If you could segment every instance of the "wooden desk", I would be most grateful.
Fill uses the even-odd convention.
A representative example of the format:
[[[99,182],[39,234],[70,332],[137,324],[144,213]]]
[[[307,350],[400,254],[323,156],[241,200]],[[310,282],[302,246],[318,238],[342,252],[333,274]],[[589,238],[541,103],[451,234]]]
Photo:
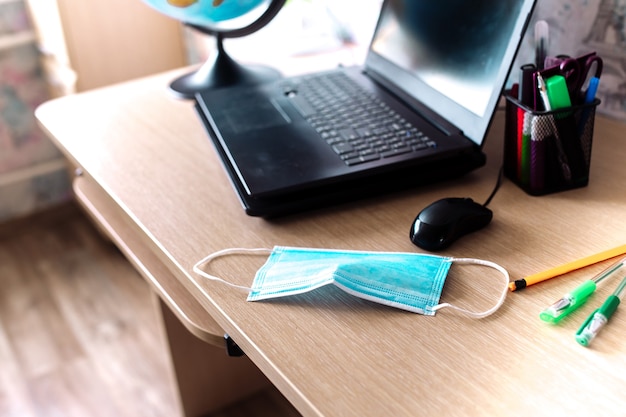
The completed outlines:
[[[419,251],[408,239],[409,226],[419,209],[439,198],[464,195],[483,202],[491,191],[499,168],[503,134],[503,111],[498,112],[486,149],[489,159],[487,166],[457,181],[271,221],[246,216],[190,103],[172,99],[165,90],[173,72],[46,103],[37,110],[37,117],[65,154],[85,172],[76,182],[82,201],[149,281],[162,300],[190,332],[212,344],[223,330],[233,337],[258,369],[306,416],[417,416],[421,415],[510,416],[552,415],[585,416],[622,416],[626,407],[626,306],[617,311],[607,329],[586,349],[574,341],[574,333],[582,321],[617,285],[616,279],[601,286],[589,303],[557,327],[540,322],[538,313],[580,282],[608,266],[607,262],[510,294],[500,311],[484,320],[473,320],[444,309],[434,317],[416,315],[362,301],[330,288],[280,301],[247,303],[242,292],[198,277],[191,269],[194,263],[209,253],[228,247],[269,247],[283,245],[391,251]],[[541,197],[530,197],[506,179],[491,204],[495,217],[489,228],[459,241],[442,255],[483,258],[507,267],[513,279],[625,243],[626,181],[626,141],[623,124],[597,117],[589,187]],[[477,267],[452,267],[442,300],[480,309],[494,302],[502,285],[498,275]],[[204,377],[222,378],[230,371],[222,353],[200,359],[182,351],[171,327],[167,327],[185,411],[190,415],[208,405],[199,400],[214,388],[194,389],[188,370],[203,363],[219,368]],[[212,266],[213,272],[242,285],[249,284],[265,257],[225,258]],[[251,384],[250,392],[263,384],[262,377]],[[241,371],[243,376],[255,372],[252,366]],[[234,388],[218,382],[227,392]]]

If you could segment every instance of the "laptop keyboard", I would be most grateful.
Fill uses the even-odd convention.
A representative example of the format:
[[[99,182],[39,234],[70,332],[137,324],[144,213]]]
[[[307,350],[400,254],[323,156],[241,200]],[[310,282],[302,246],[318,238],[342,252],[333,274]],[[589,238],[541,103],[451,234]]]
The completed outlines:
[[[436,143],[373,95],[365,90],[343,73],[307,76],[298,87],[297,94],[290,94],[292,102],[301,114],[316,130],[342,160],[349,166],[435,147]]]

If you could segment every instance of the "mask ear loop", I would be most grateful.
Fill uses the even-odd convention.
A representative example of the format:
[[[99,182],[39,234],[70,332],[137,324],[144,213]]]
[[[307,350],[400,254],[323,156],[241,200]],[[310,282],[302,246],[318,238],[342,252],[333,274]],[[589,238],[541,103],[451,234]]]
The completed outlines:
[[[442,303],[433,307],[431,311],[436,311],[448,307],[456,310],[474,318],[483,318],[489,316],[499,309],[504,302],[509,289],[508,287],[510,279],[508,271],[499,265],[489,261],[469,258],[450,258],[451,262],[470,264],[476,264],[490,267],[499,271],[503,274],[505,281],[504,289],[499,299],[495,305],[487,311],[481,312],[475,312],[447,303]],[[223,279],[207,273],[199,268],[203,265],[208,266],[215,258],[236,254],[271,254],[273,249],[263,248],[230,248],[215,252],[198,261],[192,268],[195,273],[207,279],[219,282],[238,289],[248,292],[253,291],[250,287],[234,284]]]
[[[199,268],[203,265],[208,266],[215,258],[236,254],[271,254],[273,250],[265,248],[230,248],[215,252],[198,261],[193,267],[193,271],[199,275],[207,279],[220,282],[232,287],[248,292],[252,291],[252,288],[245,286],[234,284],[221,278],[215,276],[208,273]]]
[[[501,266],[492,262],[484,260],[468,258],[451,258],[450,261],[465,264],[476,264],[490,267],[495,269],[502,273],[504,277],[504,286],[502,294],[496,304],[491,308],[483,312],[475,312],[447,303],[442,303],[437,305],[432,308],[433,311],[448,307],[461,312],[473,318],[477,318],[477,319],[486,317],[492,314],[498,310],[504,302],[508,292],[509,292],[509,285],[510,277],[508,271]]]

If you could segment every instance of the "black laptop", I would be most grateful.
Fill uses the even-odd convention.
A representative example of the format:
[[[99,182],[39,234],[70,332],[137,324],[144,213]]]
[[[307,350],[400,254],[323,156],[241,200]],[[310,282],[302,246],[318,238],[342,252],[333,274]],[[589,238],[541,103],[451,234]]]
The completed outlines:
[[[364,65],[281,79],[267,84],[233,86],[197,93],[196,107],[233,183],[244,209],[249,215],[271,217],[371,196],[380,193],[457,177],[484,165],[485,157],[481,150],[489,126],[536,0],[385,0]]]

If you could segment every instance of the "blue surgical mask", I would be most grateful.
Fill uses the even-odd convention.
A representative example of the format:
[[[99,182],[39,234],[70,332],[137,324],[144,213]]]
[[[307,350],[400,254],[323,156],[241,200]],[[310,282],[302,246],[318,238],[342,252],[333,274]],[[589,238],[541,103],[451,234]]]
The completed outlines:
[[[455,258],[416,253],[375,252],[300,248],[276,246],[273,250],[265,249],[229,249],[212,254],[197,263],[194,267],[195,272],[209,279],[216,280],[249,292],[248,301],[257,301],[305,293],[326,285],[333,284],[348,293],[361,298],[382,304],[425,315],[434,315],[437,310],[446,307],[454,308],[476,318],[488,316],[497,310],[504,301],[508,291],[509,275],[505,269],[494,263],[475,259]],[[485,312],[473,312],[445,303],[439,303],[444,283],[452,263],[474,263],[495,268],[503,274],[503,292],[495,306]],[[251,287],[235,285],[205,272],[200,267],[221,256],[243,253],[270,253],[269,258],[256,274]]]

